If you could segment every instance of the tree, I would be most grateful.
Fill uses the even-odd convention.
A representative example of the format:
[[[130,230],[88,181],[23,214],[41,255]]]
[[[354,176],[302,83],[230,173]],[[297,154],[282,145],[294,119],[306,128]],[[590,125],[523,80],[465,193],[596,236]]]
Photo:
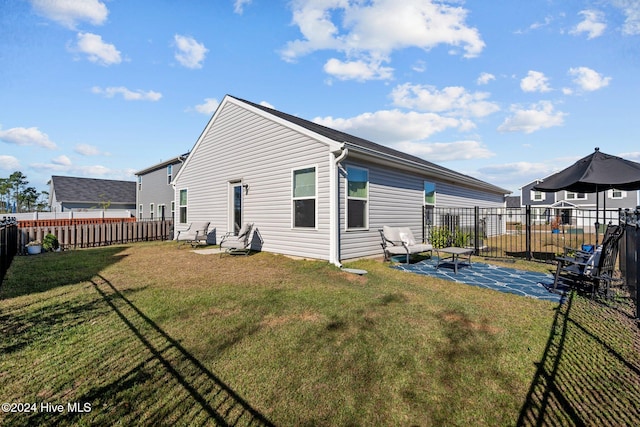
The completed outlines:
[[[21,207],[20,202],[22,189],[29,183],[26,180],[26,176],[19,171],[16,171],[9,176],[9,180],[11,187],[13,191],[13,199],[15,202],[16,212],[21,212]]]
[[[11,184],[8,178],[0,178],[0,212],[9,212],[10,197],[11,191]]]

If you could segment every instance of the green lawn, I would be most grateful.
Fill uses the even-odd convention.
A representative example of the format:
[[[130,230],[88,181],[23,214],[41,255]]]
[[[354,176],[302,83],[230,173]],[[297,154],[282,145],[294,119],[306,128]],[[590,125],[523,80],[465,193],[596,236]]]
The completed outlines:
[[[11,409],[30,409],[28,413],[0,413],[0,424],[13,425],[214,425],[490,425],[634,425],[640,420],[640,342],[629,302],[622,298],[605,304],[573,295],[560,309],[554,304],[392,270],[379,261],[365,260],[347,265],[370,272],[362,277],[342,272],[325,262],[303,261],[265,253],[242,257],[197,254],[172,242],[154,242],[15,258],[0,290],[0,402],[16,403]]]

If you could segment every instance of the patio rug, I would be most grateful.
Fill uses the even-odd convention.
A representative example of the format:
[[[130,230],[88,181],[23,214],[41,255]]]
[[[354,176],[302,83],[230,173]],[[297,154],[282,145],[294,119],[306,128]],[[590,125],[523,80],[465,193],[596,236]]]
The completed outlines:
[[[560,294],[551,292],[553,285],[554,275],[520,270],[477,262],[473,262],[471,268],[465,263],[459,263],[458,273],[455,275],[452,264],[443,264],[436,270],[437,256],[411,264],[394,264],[392,268],[418,274],[426,275],[442,279],[465,284],[528,297],[562,303],[566,289],[559,287]]]

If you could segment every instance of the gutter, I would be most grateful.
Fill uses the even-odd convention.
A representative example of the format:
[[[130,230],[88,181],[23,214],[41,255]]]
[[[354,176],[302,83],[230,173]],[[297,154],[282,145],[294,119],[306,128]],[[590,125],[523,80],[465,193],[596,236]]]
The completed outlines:
[[[330,222],[329,226],[330,240],[330,247],[329,262],[335,265],[339,268],[342,268],[339,257],[340,227],[339,215],[340,209],[339,190],[338,186],[339,180],[338,172],[339,168],[338,164],[347,157],[349,151],[343,142],[338,150],[330,152],[330,157],[329,161],[330,167],[330,198],[329,202],[330,206]]]

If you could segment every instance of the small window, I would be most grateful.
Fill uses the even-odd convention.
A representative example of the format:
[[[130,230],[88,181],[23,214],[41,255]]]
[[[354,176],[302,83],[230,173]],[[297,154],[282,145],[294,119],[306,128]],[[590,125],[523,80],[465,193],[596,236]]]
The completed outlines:
[[[142,177],[140,174],[138,177],[138,190],[141,190]]]
[[[347,167],[347,229],[363,229],[368,227],[368,170],[354,167]]]
[[[154,205],[152,202],[150,205],[150,219],[154,219]]]
[[[612,199],[622,199],[626,197],[626,192],[619,190],[613,189],[609,191],[609,197]]]
[[[435,183],[434,183],[426,181],[424,183],[424,204],[427,205],[434,206],[435,204],[435,195],[436,187]]]
[[[534,201],[540,201],[544,200],[543,193],[540,191],[536,191],[532,190],[531,193],[531,200]]]
[[[165,205],[163,204],[159,204],[157,207],[157,218],[160,219],[164,219],[165,213]]]
[[[172,178],[172,165],[168,165],[167,168],[167,183],[168,185],[171,184]]]
[[[179,222],[183,224],[187,223],[187,190],[185,189],[181,189],[179,195]]]
[[[171,212],[171,219],[174,220],[175,218],[175,201],[171,201],[171,206],[170,204]]]
[[[297,228],[315,228],[316,224],[316,167],[300,169],[293,171],[293,226]]]
[[[586,193],[566,192],[566,199],[569,200],[586,200]]]
[[[141,220],[143,219],[143,204],[140,204],[138,208],[138,219]]]

